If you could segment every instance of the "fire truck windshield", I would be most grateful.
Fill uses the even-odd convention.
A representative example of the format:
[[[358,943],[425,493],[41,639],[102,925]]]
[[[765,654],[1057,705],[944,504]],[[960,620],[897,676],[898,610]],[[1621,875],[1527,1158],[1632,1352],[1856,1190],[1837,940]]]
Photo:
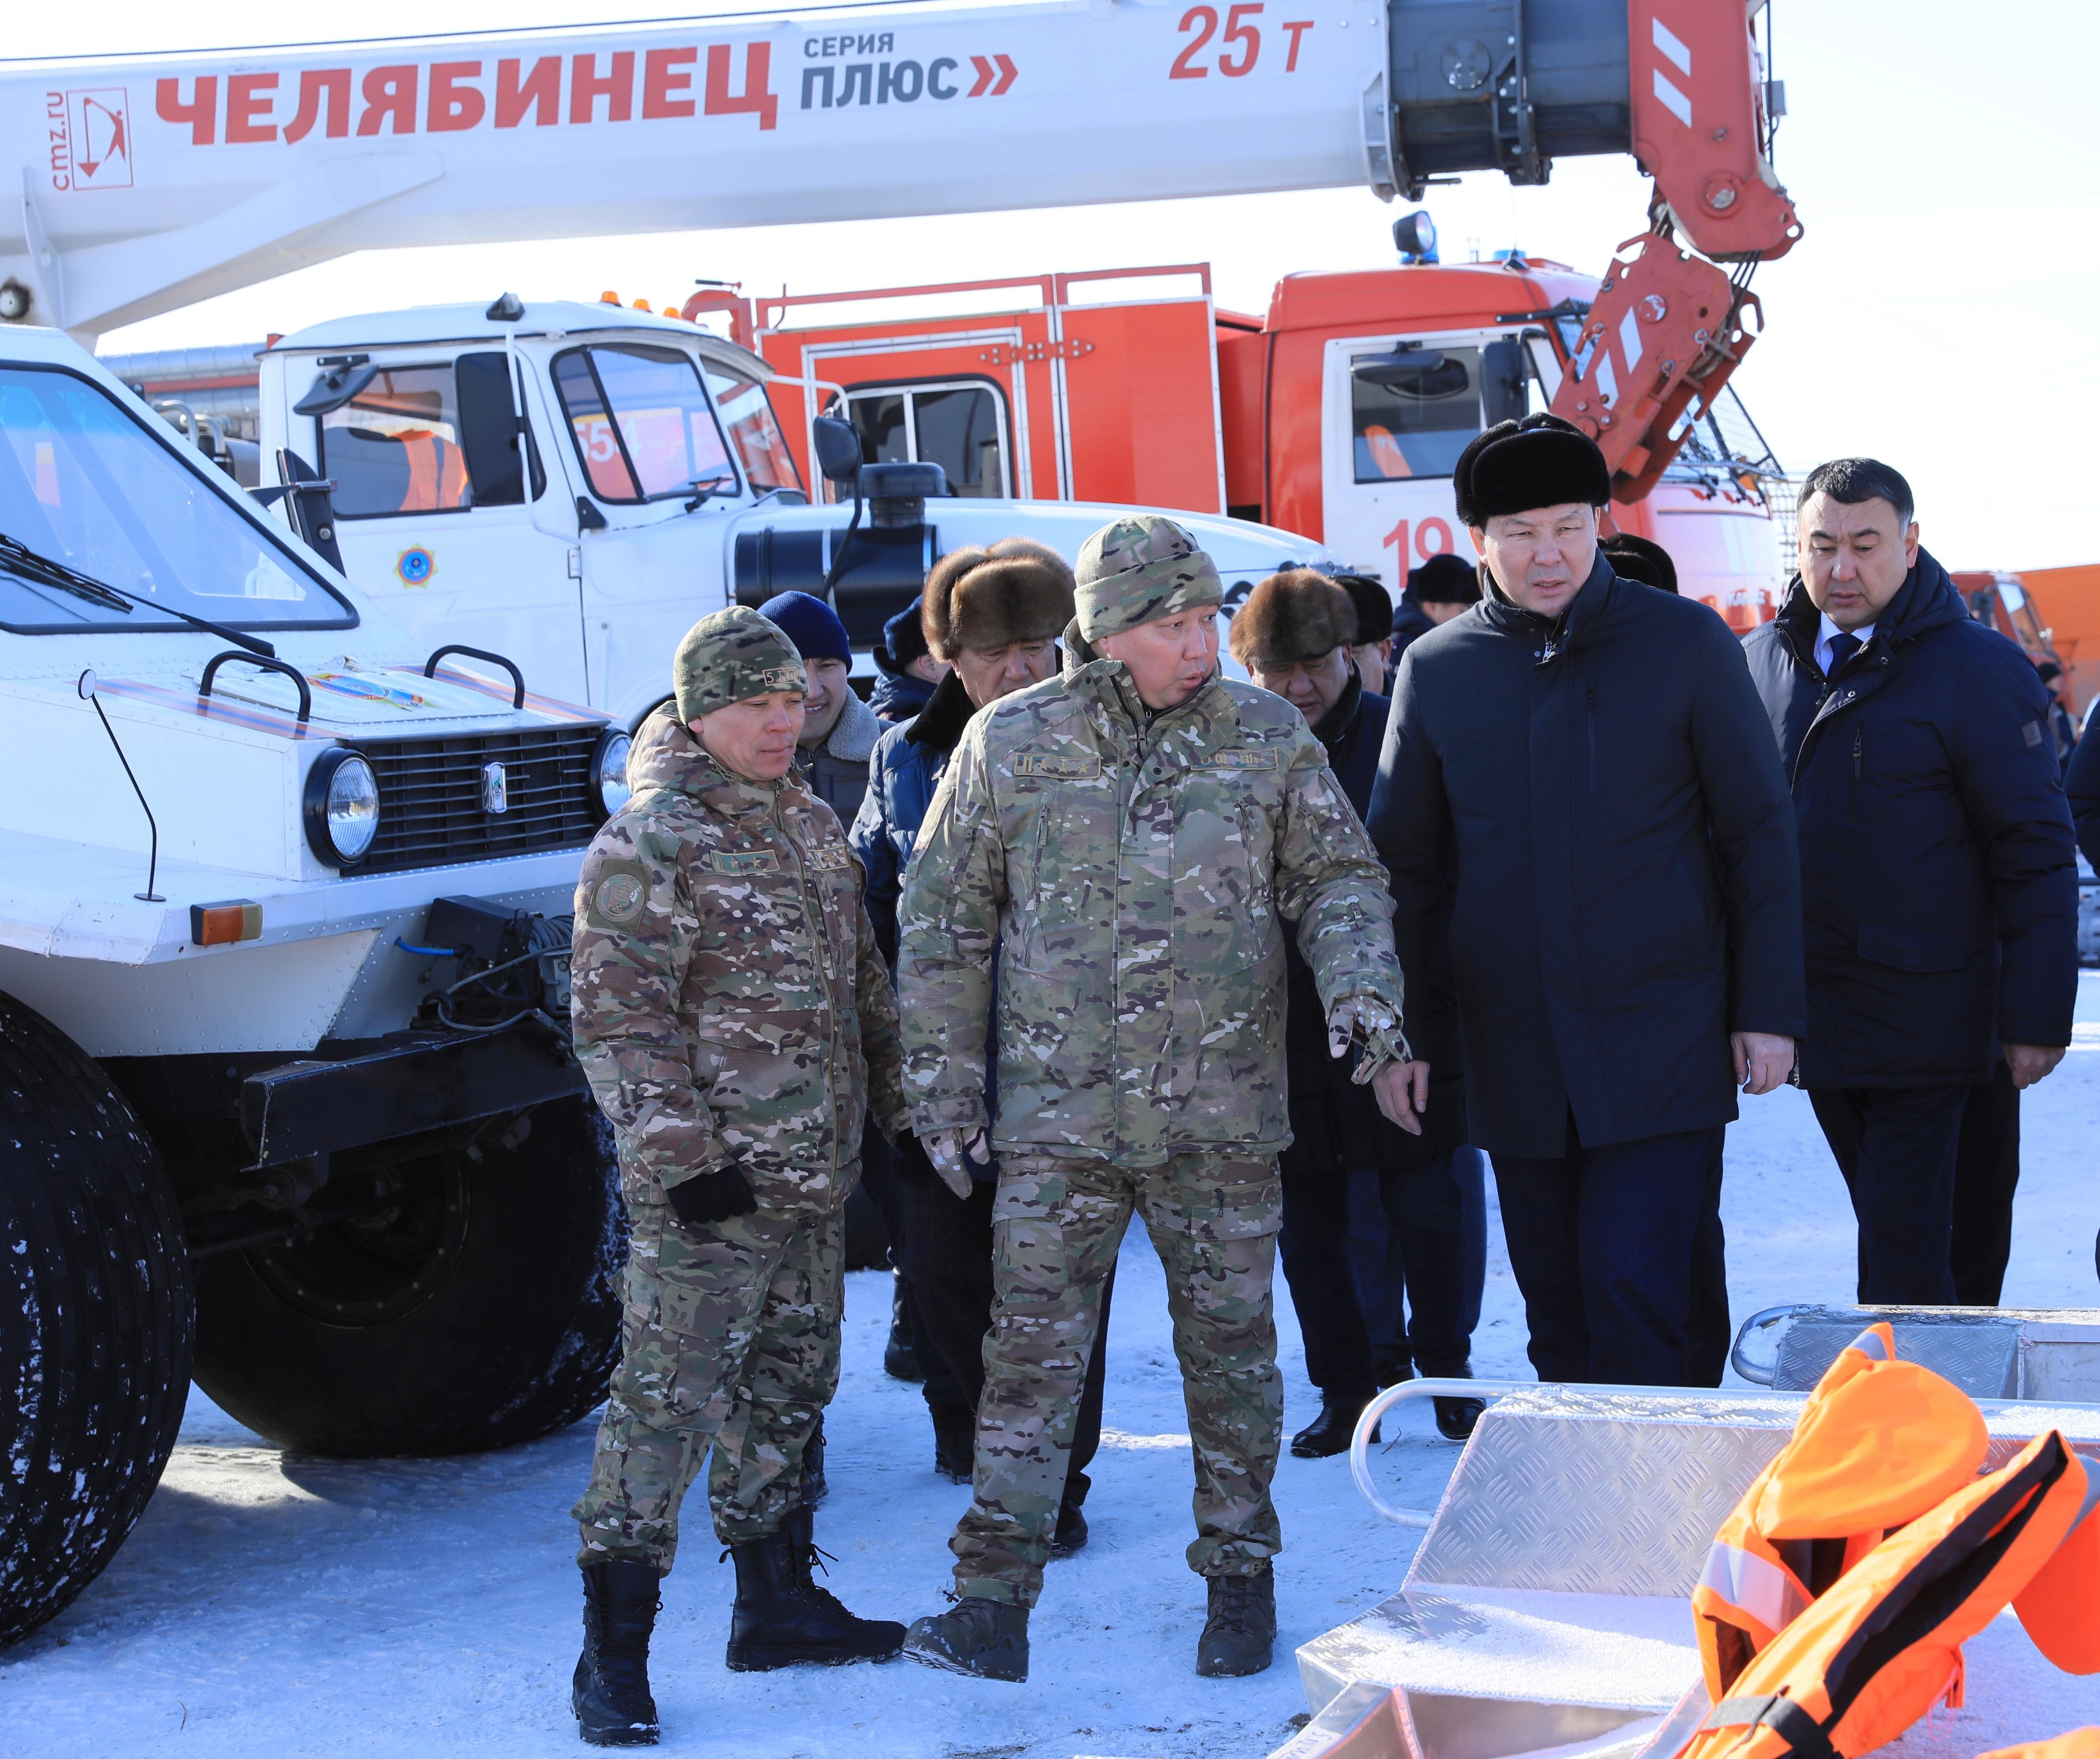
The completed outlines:
[[[593,496],[611,502],[637,502],[691,493],[695,485],[712,485],[717,493],[734,487],[737,476],[695,360],[680,349],[620,343],[576,348],[556,356],[553,373]]]
[[[355,627],[356,614],[266,525],[231,501],[233,494],[176,455],[179,442],[161,423],[133,414],[96,383],[64,369],[15,365],[0,367],[0,531],[31,556],[63,566],[11,565],[0,555],[0,627],[24,634],[179,630],[190,626],[157,612],[156,603],[245,630]]]
[[[1449,477],[1463,448],[1483,430],[1479,347],[1449,347],[1360,356],[1351,363],[1354,480],[1361,484],[1419,477]]]

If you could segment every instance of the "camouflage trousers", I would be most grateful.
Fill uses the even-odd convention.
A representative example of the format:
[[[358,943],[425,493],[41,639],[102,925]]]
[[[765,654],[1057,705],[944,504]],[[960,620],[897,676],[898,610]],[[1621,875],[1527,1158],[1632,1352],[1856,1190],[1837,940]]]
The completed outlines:
[[[1162,1262],[1192,1443],[1197,1538],[1186,1552],[1189,1567],[1204,1576],[1254,1573],[1281,1549],[1280,1527],[1270,1496],[1283,1421],[1271,1291],[1281,1202],[1275,1162],[1215,1153],[1188,1154],[1145,1167],[1004,1153],[994,1212],[995,1303],[984,1351],[986,1383],[978,1410],[973,1502],[950,1540],[958,1593],[1031,1607],[1038,1599],[1067,1473],[1077,1404],[1098,1329],[1101,1292],[1134,1209],[1142,1214]]]
[[[675,1557],[679,1505],[712,1447],[708,1492],[716,1531],[724,1544],[739,1544],[774,1532],[797,1505],[803,1451],[822,1412],[837,1389],[843,1290],[841,1214],[753,1213],[699,1231],[682,1227],[664,1201],[634,1203],[624,1294],[622,1353],[601,1423],[590,1482],[571,1514],[580,1527],[580,1566],[617,1558],[645,1562],[667,1574]]]

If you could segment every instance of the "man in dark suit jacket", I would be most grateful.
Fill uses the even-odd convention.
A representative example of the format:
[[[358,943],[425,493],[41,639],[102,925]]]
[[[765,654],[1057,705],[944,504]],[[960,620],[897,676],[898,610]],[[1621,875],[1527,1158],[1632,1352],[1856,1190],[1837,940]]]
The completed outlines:
[[[1800,1072],[1849,1189],[1859,1223],[1859,1298],[1872,1303],[1949,1304],[1959,1298],[1952,1265],[1957,1152],[1965,1108],[2003,1059],[2018,1089],[2048,1075],[2069,1045],[2076,982],[2075,851],[2042,684],[2019,647],[1972,620],[1946,572],[1920,546],[1910,486],[1885,463],[1852,457],[1820,466],[1805,481],[1798,514],[1800,571],[1776,620],[1745,637],[1745,652],[1792,786],[1799,824],[1809,1013]],[[2010,1243],[2011,1187],[2005,1186],[1993,1227]]]
[[[1392,878],[1396,939],[1412,1001],[1435,926],[1448,907],[1472,1141],[1492,1156],[1513,1268],[1525,1299],[1533,1363],[1543,1379],[1683,1385],[1690,1377],[1687,1328],[1693,1242],[1736,1089],[1766,1093],[1785,1081],[1804,1022],[1798,877],[1791,803],[1737,640],[1709,608],[1620,579],[1598,552],[1597,512],[1610,496],[1609,471],[1595,444],[1568,422],[1539,416],[1489,428],[1462,453],[1453,479],[1458,507],[1484,560],[1484,602],[1413,643],[1402,660],[1368,827]]]

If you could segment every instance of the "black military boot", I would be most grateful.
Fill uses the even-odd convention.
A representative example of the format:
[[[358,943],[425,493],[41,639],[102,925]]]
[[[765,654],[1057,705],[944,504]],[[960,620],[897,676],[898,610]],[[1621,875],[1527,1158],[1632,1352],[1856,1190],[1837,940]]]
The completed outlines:
[[[902,1275],[893,1272],[892,1324],[884,1355],[884,1370],[889,1377],[911,1384],[923,1383],[926,1375],[918,1359],[907,1304],[907,1286]]]
[[[901,1623],[858,1620],[814,1581],[811,1568],[819,1553],[808,1539],[808,1511],[798,1509],[778,1533],[730,1547],[738,1585],[725,1662],[732,1671],[764,1671],[802,1663],[831,1664],[889,1659],[899,1652],[906,1633]]]
[[[973,1480],[976,1417],[971,1409],[961,1409],[931,1412],[935,1441],[935,1470],[957,1483],[968,1483]]]
[[[920,1661],[953,1672],[1012,1682],[1026,1682],[1029,1671],[1028,1609],[978,1597],[963,1597],[948,1612],[918,1620],[911,1626],[905,1640],[905,1653]]]
[[[1207,1677],[1241,1677],[1258,1673],[1270,1666],[1276,1629],[1273,1571],[1264,1567],[1260,1573],[1208,1578],[1208,1618],[1199,1642],[1196,1671]]]
[[[583,1741],[603,1747],[656,1744],[660,1730],[647,1675],[647,1650],[660,1599],[659,1572],[646,1564],[618,1559],[590,1565],[583,1569],[585,1645],[574,1675],[571,1703]]]
[[[1356,1425],[1369,1399],[1333,1399],[1323,1397],[1320,1413],[1312,1422],[1291,1439],[1290,1454],[1300,1458],[1326,1458],[1348,1452]],[[1370,1439],[1374,1443],[1379,1439],[1379,1429],[1374,1426]]]

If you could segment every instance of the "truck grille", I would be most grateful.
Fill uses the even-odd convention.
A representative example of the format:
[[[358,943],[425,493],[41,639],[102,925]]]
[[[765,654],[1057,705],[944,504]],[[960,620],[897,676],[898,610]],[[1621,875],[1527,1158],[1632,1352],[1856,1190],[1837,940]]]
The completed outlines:
[[[380,797],[380,824],[373,846],[356,873],[395,871],[585,846],[604,819],[590,784],[591,759],[604,728],[597,723],[494,734],[378,742],[346,741],[372,764]],[[483,771],[491,762],[505,766],[505,811],[493,813],[483,808]]]

